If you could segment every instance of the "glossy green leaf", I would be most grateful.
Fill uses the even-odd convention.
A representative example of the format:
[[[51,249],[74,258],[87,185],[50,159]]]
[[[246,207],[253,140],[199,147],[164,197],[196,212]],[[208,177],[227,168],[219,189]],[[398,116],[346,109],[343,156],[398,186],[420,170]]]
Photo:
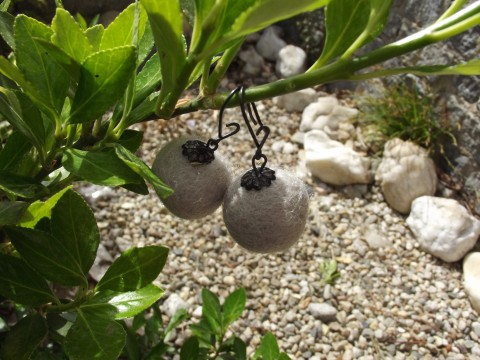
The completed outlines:
[[[271,332],[267,332],[263,337],[260,344],[253,357],[254,360],[260,358],[263,360],[276,360],[280,357],[280,352],[277,341],[275,337]]]
[[[83,198],[73,190],[69,189],[64,194],[58,201],[52,211],[51,216],[51,225],[52,235],[61,242],[64,251],[70,254],[73,259],[76,268],[80,268],[86,276],[95,259],[100,240],[100,236],[95,217],[92,211]]]
[[[109,360],[116,360],[122,351],[126,341],[126,334],[121,324],[113,320],[87,313],[78,310],[76,321],[69,331],[64,341],[64,348],[70,360],[90,360],[94,359]]]
[[[121,160],[117,156],[114,151],[85,151],[74,149],[67,149],[64,153],[62,163],[66,170],[90,182],[98,185],[117,186],[133,183],[137,184],[141,183],[141,178],[133,171]]]
[[[164,291],[152,284],[146,286],[135,291],[123,292],[117,292],[109,290],[100,291],[91,298],[81,305],[82,311],[94,314],[97,313],[101,316],[117,320],[132,317],[151,306],[154,303],[159,300],[164,293]]]
[[[154,189],[159,197],[163,198],[167,197],[173,193],[173,190],[167,185],[161,181],[145,163],[124,147],[117,143],[115,146],[115,150],[118,157],[127,165],[134,171],[152,185]]]
[[[0,170],[4,170],[14,172],[16,171],[25,155],[32,149],[32,145],[25,136],[20,133],[21,132],[14,131],[8,138],[3,148],[0,152]]]
[[[0,35],[10,48],[14,50],[15,48],[14,32],[13,31],[14,17],[10,14],[6,12],[0,11]]]
[[[19,91],[13,91],[0,87],[0,114],[2,114],[12,126],[16,130],[24,135],[37,149],[43,156],[45,143],[47,138],[47,130],[44,124],[44,120],[41,113],[35,105],[26,95]]]
[[[149,194],[149,190],[147,185],[146,185],[145,181],[142,180],[141,183],[137,184],[130,184],[122,185],[122,187],[129,191],[133,192],[137,194],[143,195],[147,195]]]
[[[3,0],[0,4],[0,11],[5,12],[7,12],[8,11],[10,6],[12,2],[12,0]]]
[[[38,195],[46,192],[46,188],[38,182],[33,179],[34,178],[23,176],[18,175],[5,171],[0,171],[0,190],[12,195],[21,197],[26,198],[32,198]]]
[[[130,5],[117,16],[113,22],[109,24],[104,33],[100,45],[100,50],[104,50],[127,45],[137,45],[133,41],[135,28],[134,23],[136,5],[135,3]],[[138,26],[138,38],[141,39],[145,30],[145,26],[147,21],[147,17],[145,11],[140,7],[140,14]]]
[[[23,360],[29,360],[32,354],[46,336],[48,331],[45,319],[37,313],[28,315],[20,320],[7,335],[0,351],[0,358],[8,360],[8,359]]]
[[[164,266],[168,255],[168,249],[160,246],[149,246],[140,248],[132,248],[126,251],[110,266],[105,274],[96,287],[96,291],[112,290],[121,292],[138,290],[149,284],[157,278]]]
[[[172,332],[184,321],[188,318],[188,312],[184,309],[178,309],[172,317],[169,322],[166,328],[165,329],[165,339],[167,339]]]
[[[180,360],[195,360],[200,359],[199,352],[200,348],[199,347],[199,342],[197,338],[195,337],[189,337],[184,343],[181,348],[180,355]]]
[[[13,225],[17,223],[20,219],[26,210],[28,206],[28,202],[22,202],[16,201],[18,202],[0,201],[0,227],[7,225]]]
[[[129,126],[143,121],[155,113],[155,106],[157,98],[158,98],[159,92],[154,92],[148,96],[145,100],[132,110],[127,117],[127,121],[126,121]]]
[[[160,57],[162,72],[162,80],[165,87],[174,86],[185,63],[186,57],[186,51],[182,31],[182,15],[178,1],[164,0],[141,0],[141,3],[147,11],[148,17],[154,36],[157,51]]]
[[[24,261],[16,257],[0,254],[0,294],[6,298],[14,301],[20,304],[31,306],[38,306],[55,300],[55,297],[44,278],[42,277]]]
[[[223,328],[225,329],[233,322],[239,318],[242,314],[245,308],[246,302],[246,294],[245,289],[241,288],[236,290],[227,296],[223,305]]]
[[[145,98],[158,88],[161,82],[160,60],[158,55],[154,54],[146,63],[139,74],[137,75],[135,83],[135,96],[133,104],[134,107],[138,106]]]
[[[81,28],[78,23],[69,12],[61,8],[57,8],[56,13],[52,21],[52,29],[54,33],[51,41],[79,63],[82,63],[88,55],[89,56],[93,51],[93,47],[84,32]]]
[[[147,58],[152,54],[154,47],[154,41],[153,32],[147,17],[147,21],[145,26],[145,30],[138,44],[137,64],[143,64]]]
[[[39,38],[49,41],[54,32],[51,29],[38,21],[23,15],[19,15],[15,18],[14,29],[16,49],[16,63],[18,67],[22,72],[27,80],[31,83],[44,98],[47,106],[58,114],[61,110],[66,96],[67,90],[70,85],[70,78],[64,69],[55,61],[52,58],[47,51],[35,41],[35,38]]]
[[[91,27],[85,30],[84,33],[89,41],[91,45],[94,52],[98,52],[100,48],[100,44],[105,30],[103,26],[104,25],[98,24],[96,25]]]
[[[133,152],[137,151],[141,144],[143,140],[143,138],[144,132],[142,131],[127,129],[122,134],[118,141],[118,143],[130,151]]]
[[[325,44],[319,62],[323,64],[347,50],[351,46],[364,30],[368,24],[370,11],[370,4],[371,0],[333,0],[327,6],[325,12],[325,18],[326,35]]]
[[[33,229],[16,227],[18,228],[7,228],[7,233],[15,248],[30,266],[34,268],[47,279],[55,283],[68,286],[86,285],[87,281],[82,268],[76,258],[75,254],[70,254],[69,249],[64,244],[64,239],[57,239],[50,234],[46,232]]]
[[[68,123],[84,123],[94,120],[102,115],[114,104],[121,98],[132,77],[136,66],[136,59],[135,48],[132,46],[126,46],[102,51],[93,54],[86,59],[82,66],[78,88],[74,98]]]
[[[202,297],[202,316],[207,320],[215,334],[218,336],[222,336],[222,323],[223,323],[221,307],[218,297],[208,289],[204,288],[201,293]]]
[[[22,227],[33,228],[41,219],[46,218],[50,219],[51,215],[51,211],[55,205],[65,192],[69,190],[72,187],[66,187],[58,192],[52,196],[47,200],[43,202],[39,200],[32,203],[28,208],[18,225]]]
[[[223,16],[223,20],[219,26],[213,41],[212,47],[208,51],[211,56],[218,51],[218,47],[223,47],[232,41],[241,37],[260,30],[274,23],[299,14],[303,12],[312,11],[328,4],[331,0],[299,0],[295,1],[287,0],[246,0],[242,1],[229,1],[225,12]],[[218,21],[215,18],[211,21]]]

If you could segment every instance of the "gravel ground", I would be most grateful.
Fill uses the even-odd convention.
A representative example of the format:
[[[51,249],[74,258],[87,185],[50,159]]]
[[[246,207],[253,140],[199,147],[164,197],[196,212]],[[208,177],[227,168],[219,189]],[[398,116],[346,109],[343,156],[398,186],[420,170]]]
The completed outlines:
[[[199,313],[200,290],[205,286],[222,297],[239,287],[245,287],[248,296],[247,308],[242,317],[231,328],[249,344],[249,352],[253,352],[265,331],[272,331],[278,338],[282,349],[295,359],[480,359],[480,318],[471,307],[462,286],[461,264],[446,264],[423,252],[411,235],[402,216],[388,208],[377,186],[355,186],[343,188],[331,188],[307,176],[305,180],[311,192],[310,213],[306,230],[296,246],[279,255],[261,255],[248,253],[235,244],[228,234],[222,220],[221,209],[212,215],[197,221],[183,220],[170,215],[153,193],[148,196],[138,196],[119,189],[96,201],[94,206],[103,237],[102,258],[107,261],[129,247],[156,244],[171,248],[168,262],[157,282],[166,290],[164,301],[173,293],[180,295],[188,304],[193,320]],[[264,123],[272,128],[272,132],[265,149],[271,167],[295,170],[301,150],[296,145],[280,146],[280,141],[288,141],[300,123],[300,114],[287,114],[267,100],[257,104]],[[139,154],[148,164],[152,163],[157,150],[170,139],[184,133],[196,132],[207,136],[216,135],[216,113],[210,111],[181,116],[176,120],[151,122],[144,126],[145,138]],[[223,142],[218,150],[231,159],[237,172],[248,170],[253,150],[246,129],[238,135]],[[318,264],[332,258],[336,258],[341,276],[333,286],[323,284]],[[238,111],[229,111],[227,120],[240,119]],[[188,332],[184,331],[176,340],[179,345]]]

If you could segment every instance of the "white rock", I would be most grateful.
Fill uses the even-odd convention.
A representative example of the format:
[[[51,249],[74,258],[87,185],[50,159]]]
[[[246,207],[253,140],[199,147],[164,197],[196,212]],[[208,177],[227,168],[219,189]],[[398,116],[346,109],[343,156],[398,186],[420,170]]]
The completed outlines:
[[[188,309],[188,303],[183,300],[180,296],[174,293],[172,293],[165,301],[163,304],[162,308],[166,315],[170,317],[172,317],[178,310],[183,309]]]
[[[306,61],[307,57],[306,52],[302,49],[296,46],[292,45],[287,45],[280,50],[278,54],[276,65],[276,72],[278,76],[282,78],[286,78],[292,76],[302,73],[306,70]]]
[[[282,150],[283,154],[291,154],[298,150],[297,146],[289,142],[286,142],[284,145]]]
[[[239,53],[239,58],[246,63],[242,70],[249,75],[259,75],[262,71],[265,64],[263,57],[258,54],[253,47],[251,47]]]
[[[312,174],[325,183],[336,185],[347,185],[359,183],[365,184],[371,182],[371,176],[369,171],[370,165],[370,160],[339,142],[332,140],[322,130],[313,130],[306,133],[304,145],[305,151],[306,165]]]
[[[469,297],[473,308],[480,314],[480,252],[474,252],[467,255],[463,261],[464,283],[465,290]],[[480,331],[480,326],[477,326],[475,332]]]
[[[433,161],[429,158],[426,150],[411,142],[395,138],[386,143],[382,160],[376,172],[376,179],[379,183],[388,204],[394,209],[401,213],[406,214],[410,211],[412,201],[418,197],[426,195],[433,196],[436,190],[437,182],[437,178]]]
[[[256,49],[259,54],[266,59],[274,62],[277,58],[279,51],[287,45],[285,41],[280,38],[279,37],[273,27],[268,27],[262,34],[256,46]]]
[[[463,258],[468,251],[472,249],[480,235],[480,221],[475,218],[468,213],[467,209],[455,200],[451,199],[427,196],[422,196],[413,201],[410,214],[406,221],[422,248],[427,252],[447,262],[454,262]]]
[[[354,108],[345,107],[345,106],[338,105],[333,108],[333,109],[330,114],[330,120],[329,127],[333,130],[337,130],[339,126],[339,124],[349,120],[353,118],[358,115],[358,110]]]
[[[311,88],[306,88],[308,89],[303,89],[296,92],[283,95],[274,98],[273,101],[278,107],[283,108],[290,112],[299,112],[303,111],[308,105],[316,101],[318,97],[317,92]]]
[[[331,305],[327,303],[313,303],[309,304],[308,309],[312,316],[317,319],[321,320],[323,322],[333,321],[336,320],[337,310],[336,308]]]
[[[365,240],[368,244],[370,248],[375,249],[381,248],[384,247],[391,245],[391,243],[388,239],[386,235],[380,233],[376,227],[374,226],[369,226],[365,231],[363,235],[363,236]]]
[[[303,111],[302,116],[300,127],[300,131],[305,132],[314,129],[323,130],[324,127],[328,125],[329,120],[328,115],[330,115],[334,109],[338,105],[338,101],[336,97],[329,96],[319,98],[316,102],[312,103],[306,107]]]

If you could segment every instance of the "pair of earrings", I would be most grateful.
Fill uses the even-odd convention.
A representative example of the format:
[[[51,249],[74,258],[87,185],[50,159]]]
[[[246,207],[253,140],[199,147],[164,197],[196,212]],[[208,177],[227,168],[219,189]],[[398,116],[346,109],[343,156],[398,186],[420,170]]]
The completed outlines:
[[[267,157],[262,153],[262,149],[270,133],[270,129],[262,123],[254,103],[244,103],[244,87],[238,87],[230,93],[220,110],[219,117],[218,138],[204,142],[193,137],[182,137],[171,141],[159,151],[151,169],[175,191],[172,195],[162,200],[164,204],[174,215],[186,219],[197,219],[213,213],[223,202],[223,215],[225,224],[232,238],[241,246],[250,251],[260,253],[271,253],[284,251],[297,242],[305,227],[308,214],[308,193],[303,182],[290,173],[281,169],[276,171],[266,167]],[[236,179],[232,179],[230,166],[226,158],[216,153],[220,141],[236,134],[240,129],[240,124],[232,122],[225,125],[232,130],[227,134],[223,134],[223,114],[228,103],[235,95],[239,96],[239,100],[242,116],[255,145],[256,150],[252,158],[252,168]],[[259,127],[254,130],[253,125]]]

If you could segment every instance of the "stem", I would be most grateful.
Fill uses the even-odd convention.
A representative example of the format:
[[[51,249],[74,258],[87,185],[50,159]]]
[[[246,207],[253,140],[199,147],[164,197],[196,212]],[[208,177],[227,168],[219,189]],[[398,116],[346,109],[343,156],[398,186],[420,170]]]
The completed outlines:
[[[225,74],[234,58],[236,54],[244,42],[244,37],[239,42],[226,50],[223,54],[220,60],[218,61],[205,86],[201,88],[204,95],[210,95],[215,93],[221,80]]]
[[[440,21],[452,15],[458,11],[463,5],[467,3],[468,0],[455,0],[451,5],[446,11],[437,21]]]
[[[212,59],[209,59],[204,63],[203,68],[203,72],[200,83],[200,90],[202,93],[204,88],[205,89],[207,82],[208,84],[210,74],[210,70]]]

